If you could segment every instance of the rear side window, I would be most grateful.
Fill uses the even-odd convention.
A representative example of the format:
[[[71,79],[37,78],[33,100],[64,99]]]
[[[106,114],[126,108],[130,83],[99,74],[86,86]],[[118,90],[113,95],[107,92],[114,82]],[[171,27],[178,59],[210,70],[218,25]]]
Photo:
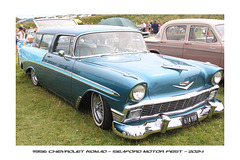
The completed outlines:
[[[173,25],[175,26],[171,26],[166,29],[166,34],[167,40],[171,40],[184,41],[185,39],[186,30],[186,26],[184,25]]]
[[[73,42],[74,38],[73,36],[69,36],[63,35],[65,36],[60,36],[58,37],[56,43],[55,41],[55,45],[53,49],[53,52],[60,52],[58,51],[63,50],[65,55],[71,55],[73,48]]]
[[[40,48],[46,50],[48,50],[50,47],[52,40],[54,36],[55,35],[43,35],[42,40],[40,44]]]
[[[210,28],[205,26],[191,26],[190,30],[189,41],[195,41],[202,42],[213,43],[217,42],[217,40]]]
[[[33,46],[39,48],[40,47],[41,37],[42,39],[42,34],[36,34],[36,35],[34,39]]]

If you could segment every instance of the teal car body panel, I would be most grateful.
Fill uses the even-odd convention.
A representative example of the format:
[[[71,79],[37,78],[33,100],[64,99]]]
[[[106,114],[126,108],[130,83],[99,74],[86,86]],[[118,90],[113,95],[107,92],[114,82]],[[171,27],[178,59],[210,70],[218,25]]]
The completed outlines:
[[[218,90],[218,85],[214,85],[211,81],[214,74],[224,69],[211,64],[178,58],[145,52],[131,52],[89,57],[85,58],[78,57],[74,55],[74,48],[71,56],[62,56],[57,53],[52,52],[56,40],[59,35],[67,35],[75,37],[73,45],[75,47],[77,39],[82,35],[94,33],[115,32],[135,32],[140,34],[140,32],[134,29],[122,27],[104,26],[68,26],[70,27],[48,28],[39,29],[37,33],[54,35],[47,51],[36,47],[23,47],[21,51],[21,66],[27,73],[30,68],[34,70],[41,86],[45,87],[78,108],[82,98],[90,92],[95,92],[101,94],[107,102],[111,109],[113,116],[113,123],[112,128],[115,133],[124,137],[137,139],[143,138],[152,133],[167,130],[166,126],[169,123],[165,117],[158,118],[163,115],[160,111],[156,117],[153,106],[159,103],[162,105],[166,102],[181,101],[195,96],[196,97],[200,95],[209,96],[210,92]],[[182,116],[193,112],[197,112],[210,104],[218,106],[218,111],[223,111],[223,106],[220,101],[214,99],[208,100],[207,96],[201,101],[197,102],[185,109],[181,109],[176,113],[169,114],[167,118]],[[139,84],[146,84],[146,92],[144,98],[139,101],[133,101],[130,97],[132,89]],[[149,115],[142,119],[128,119],[130,112],[136,108],[144,110],[145,107],[150,107]],[[154,129],[150,132],[145,128],[143,132],[133,134],[131,130],[139,130],[130,127],[138,127],[149,122],[159,125],[158,129]],[[207,114],[212,113],[212,109],[208,107]],[[199,115],[199,119],[207,115]]]

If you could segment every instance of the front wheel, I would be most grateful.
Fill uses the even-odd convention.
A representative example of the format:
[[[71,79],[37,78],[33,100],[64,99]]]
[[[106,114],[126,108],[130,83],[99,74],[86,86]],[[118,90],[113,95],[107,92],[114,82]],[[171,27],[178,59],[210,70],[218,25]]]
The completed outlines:
[[[96,93],[93,92],[91,96],[91,106],[92,114],[95,124],[99,127],[103,129],[109,129],[111,127],[112,121],[112,115],[109,107],[107,103],[100,94]]]
[[[31,73],[31,78],[33,85],[37,86],[38,84],[39,86],[39,83],[35,72],[32,68],[30,72],[31,72],[30,75]]]

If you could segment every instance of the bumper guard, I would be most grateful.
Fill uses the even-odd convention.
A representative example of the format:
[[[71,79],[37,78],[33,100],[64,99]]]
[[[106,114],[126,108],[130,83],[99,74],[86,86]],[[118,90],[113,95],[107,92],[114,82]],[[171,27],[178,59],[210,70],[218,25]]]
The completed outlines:
[[[146,137],[151,134],[159,132],[164,133],[168,130],[179,128],[182,128],[183,126],[182,122],[182,118],[184,114],[182,114],[179,116],[173,117],[175,116],[168,116],[163,114],[158,116],[155,120],[148,121],[143,123],[144,124],[136,125],[129,125],[115,121],[115,119],[112,123],[112,129],[116,134],[125,138],[132,139],[142,139]],[[214,114],[223,112],[224,110],[224,106],[222,102],[218,100],[215,100],[215,102],[208,102],[210,103],[204,106],[199,109],[192,111],[197,113],[198,119],[200,121],[204,120],[206,118],[211,118]],[[190,112],[186,113],[189,114],[189,113]]]

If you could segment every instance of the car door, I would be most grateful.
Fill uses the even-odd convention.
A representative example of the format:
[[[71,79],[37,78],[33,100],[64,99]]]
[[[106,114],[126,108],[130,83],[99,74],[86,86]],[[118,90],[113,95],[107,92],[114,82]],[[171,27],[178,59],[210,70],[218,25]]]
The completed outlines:
[[[72,54],[73,36],[63,35],[59,35],[61,36],[57,36],[54,44],[52,48],[51,52],[47,53],[43,60],[43,63],[45,63],[47,70],[45,76],[45,84],[50,90],[63,98],[68,101],[71,102],[72,98],[72,68],[75,61],[71,54]]]
[[[188,39],[185,44],[184,42],[183,58],[196,60],[205,62],[209,62],[213,64],[220,65],[221,61],[221,55],[222,53],[221,48],[221,44],[217,39],[214,33],[210,27],[205,25],[191,25],[189,33]]]
[[[159,43],[160,47],[159,48],[160,54],[164,54],[176,57],[182,57],[184,43],[186,35],[186,31],[187,27],[188,26],[184,25],[172,24],[174,25],[170,25],[165,28],[164,33],[162,39]]]

